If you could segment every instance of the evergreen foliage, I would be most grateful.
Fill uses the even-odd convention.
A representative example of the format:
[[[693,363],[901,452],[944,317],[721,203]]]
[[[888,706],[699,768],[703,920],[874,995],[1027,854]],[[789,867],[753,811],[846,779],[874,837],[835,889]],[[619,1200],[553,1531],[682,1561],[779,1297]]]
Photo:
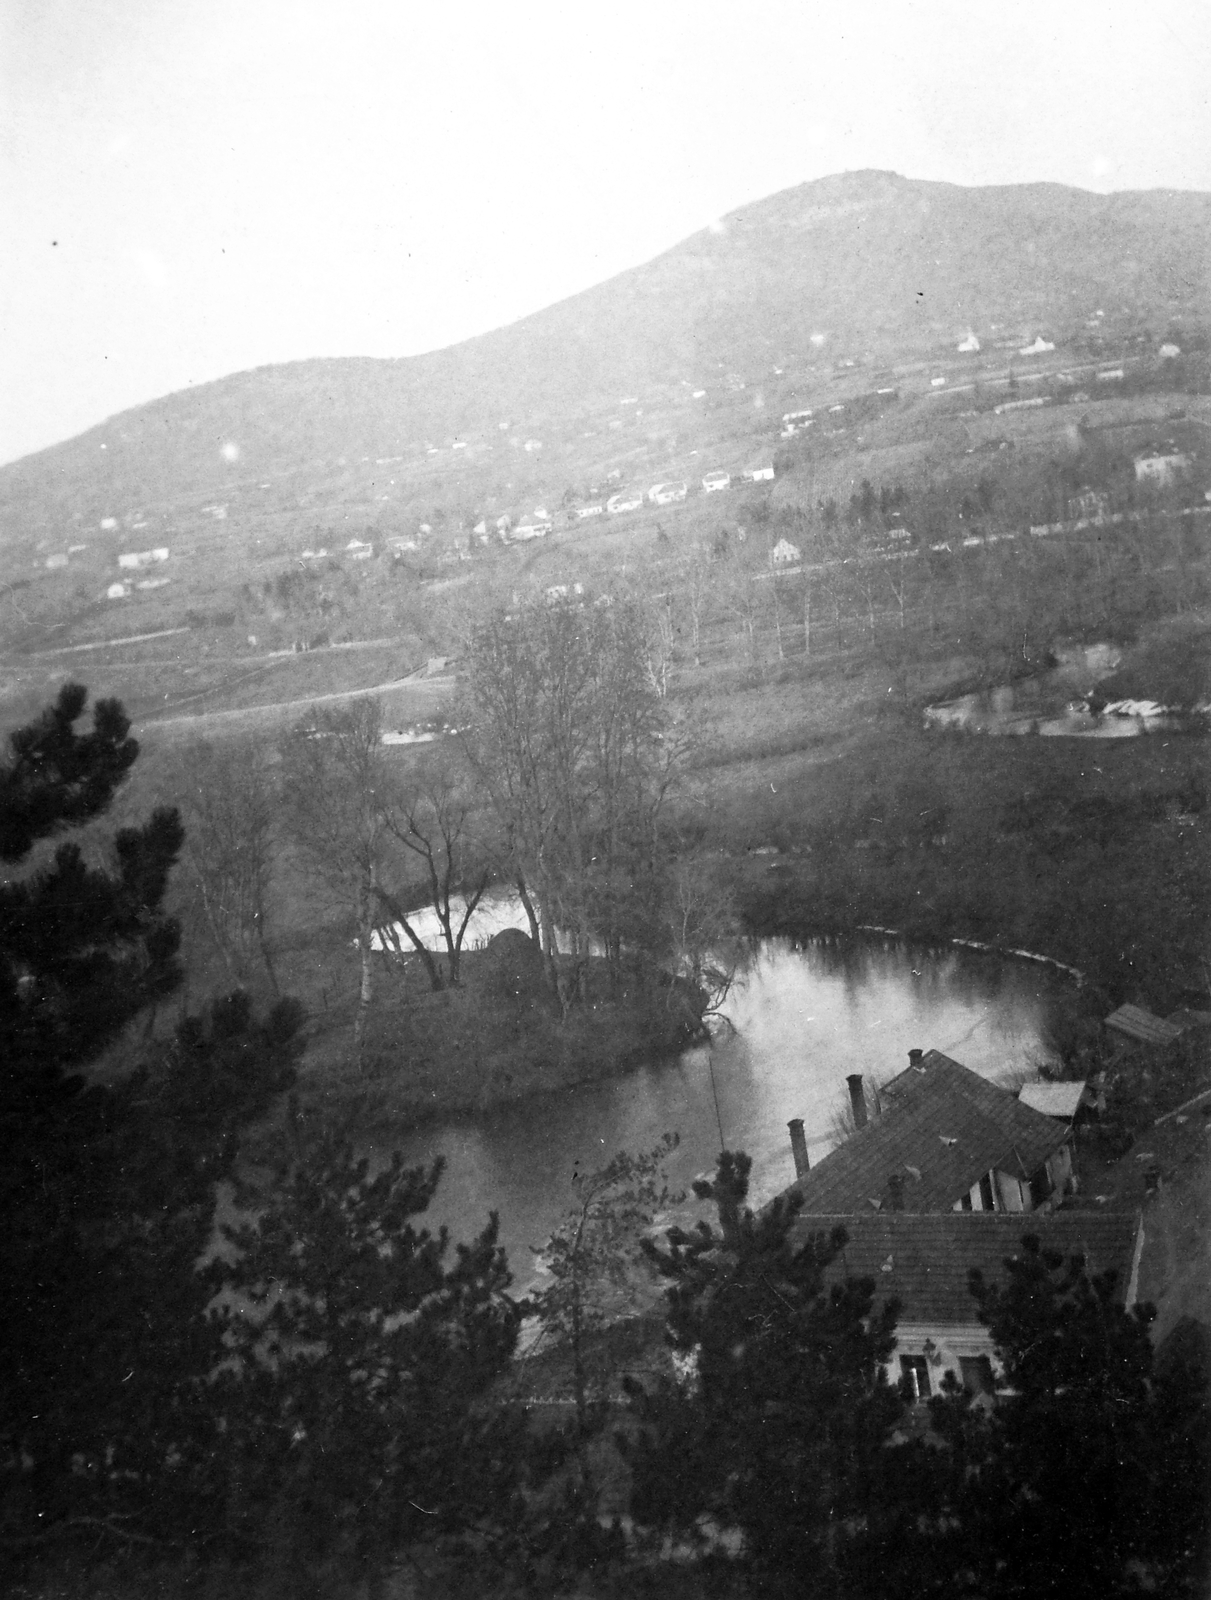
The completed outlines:
[[[179,982],[178,928],[161,910],[169,873],[184,839],[176,811],[158,808],[141,828],[122,828],[113,839],[114,870],[89,865],[79,843],[59,843],[51,861],[0,887],[0,1059],[4,1078],[0,1095],[0,1150],[9,1155],[12,1139],[25,1142],[29,1121],[51,1113],[81,1086],[71,1071],[96,1057],[141,1011],[166,996]],[[10,735],[11,758],[0,770],[0,861],[25,864],[37,846],[69,828],[81,828],[104,811],[139,753],[119,703],[104,699],[95,706],[91,734],[75,731],[88,694],[80,685],[67,684],[42,718]]]
[[[567,1345],[571,1353],[577,1428],[582,1436],[588,1431],[590,1394],[608,1375],[600,1371],[600,1337],[611,1323],[636,1312],[642,1305],[645,1280],[650,1279],[639,1242],[658,1213],[684,1197],[669,1190],[662,1167],[679,1143],[678,1135],[668,1133],[649,1151],[636,1155],[623,1151],[594,1172],[574,1174],[577,1202],[548,1240],[541,1259],[551,1281],[524,1308],[538,1318],[544,1335]]]
[[[954,1393],[931,1402],[934,1422],[965,1470],[951,1474],[946,1533],[951,1594],[1000,1600],[1055,1593],[1078,1600],[1138,1593],[1143,1586],[1175,1595],[1201,1594],[1207,1553],[1208,1437],[1211,1430],[1206,1367],[1177,1356],[1158,1371],[1148,1333],[1152,1307],[1122,1308],[1111,1272],[1090,1278],[1080,1257],[1065,1260],[1026,1234],[1020,1254],[1006,1261],[1004,1282],[992,1285],[973,1272],[972,1289],[993,1340],[1005,1387],[988,1418]]]
[[[667,1381],[647,1391],[631,1385],[643,1435],[633,1451],[636,1519],[687,1535],[707,1516],[717,1529],[741,1534],[744,1564],[761,1594],[800,1593],[804,1574],[811,1573],[814,1593],[843,1593],[850,1548],[866,1518],[879,1511],[874,1492],[886,1482],[879,1459],[904,1403],[882,1374],[894,1343],[895,1305],[873,1312],[874,1284],[852,1279],[825,1289],[823,1271],[846,1242],[842,1230],[795,1245],[789,1237],[797,1208],[780,1200],[757,1216],[744,1205],[751,1161],[744,1153],[722,1153],[714,1181],[694,1184],[696,1194],[717,1204],[718,1228],[703,1222],[692,1232],[670,1229],[667,1249],[648,1246],[658,1268],[670,1279],[668,1333],[673,1348],[692,1361],[692,1377],[680,1386]]]
[[[441,1544],[472,1531],[489,1532],[507,1525],[517,1451],[513,1415],[488,1403],[485,1394],[511,1358],[519,1321],[518,1307],[504,1294],[510,1280],[494,1216],[480,1236],[448,1260],[448,1234],[414,1226],[440,1181],[441,1161],[426,1170],[405,1168],[398,1154],[376,1175],[337,1136],[298,1133],[295,1149],[260,1195],[248,1194],[251,1219],[224,1230],[236,1258],[221,1270],[228,1292],[224,1338],[233,1359],[219,1390],[231,1451],[231,1530],[246,1548],[304,1563],[334,1556],[369,1563],[402,1546]]]
[[[240,994],[181,1024],[174,1041],[107,1086],[87,1086],[81,1070],[177,981],[176,928],[161,906],[182,833],[174,810],[161,810],[145,826],[116,834],[114,870],[88,866],[78,844],[60,843],[52,861],[0,889],[0,1054],[4,1067],[0,1125],[0,1187],[6,1224],[0,1236],[0,1272],[10,1289],[0,1327],[0,1540],[10,1553],[87,1540],[92,1548],[158,1549],[205,1538],[218,1522],[222,1423],[210,1403],[209,1380],[223,1356],[219,1325],[206,1313],[216,1286],[213,1270],[198,1270],[212,1239],[216,1181],[229,1169],[239,1129],[291,1080],[301,1044],[301,1009],[285,1001],[260,1023]],[[0,775],[0,833],[11,861],[26,861],[44,839],[99,817],[138,754],[119,704],[100,702],[91,735],[75,732],[86,691],[69,685],[50,712],[11,738],[12,758]]]

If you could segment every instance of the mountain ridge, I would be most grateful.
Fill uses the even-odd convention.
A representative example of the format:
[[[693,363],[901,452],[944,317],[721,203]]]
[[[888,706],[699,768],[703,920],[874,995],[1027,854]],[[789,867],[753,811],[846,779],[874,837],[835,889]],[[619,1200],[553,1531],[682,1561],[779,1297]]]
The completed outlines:
[[[1138,190],[1104,195],[1049,182],[973,188],[871,169],[815,179],[741,206],[652,259],[517,321],[442,349],[406,357],[318,357],[242,370],[129,408],[78,435],[0,467],[0,513],[8,524],[29,516],[63,518],[85,495],[88,513],[109,502],[169,501],[182,494],[217,494],[252,475],[291,473],[346,456],[414,455],[464,437],[495,441],[502,421],[531,432],[571,424],[635,394],[641,405],[684,388],[757,381],[771,371],[844,358],[876,365],[941,349],[956,333],[1009,326],[1024,335],[1080,322],[1105,300],[1107,313],[1161,321],[1188,315],[1211,299],[1211,196],[1200,191]]]

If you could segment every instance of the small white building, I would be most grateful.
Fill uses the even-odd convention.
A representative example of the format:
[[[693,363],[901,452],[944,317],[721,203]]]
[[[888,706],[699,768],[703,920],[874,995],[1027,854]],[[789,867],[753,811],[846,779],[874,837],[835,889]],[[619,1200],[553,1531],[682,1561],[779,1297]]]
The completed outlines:
[[[774,569],[785,568],[801,564],[802,557],[800,548],[785,538],[781,538],[772,548],[770,552],[770,564]]]
[[[54,570],[64,568],[68,565],[69,556],[65,553],[57,553],[49,556],[45,559],[44,565],[47,570]]]
[[[606,507],[602,504],[594,504],[577,508],[575,515],[580,521],[604,514]]]
[[[643,503],[643,497],[640,492],[632,490],[617,492],[606,501],[606,509],[608,514],[618,514],[631,511],[640,508]]]
[[[1158,353],[1159,360],[1172,360],[1178,358],[1181,354],[1181,350],[1179,346],[1171,342],[1166,342],[1160,346]]]
[[[1164,485],[1178,481],[1187,474],[1190,468],[1190,458],[1171,442],[1160,448],[1155,447],[1133,459],[1136,481]]]
[[[506,536],[509,541],[524,541],[545,536],[551,532],[553,524],[546,518],[528,514],[523,516]]]
[[[666,505],[685,500],[688,492],[688,486],[685,481],[670,483],[658,483],[649,489],[647,497],[650,502],[655,505]]]
[[[726,490],[730,486],[731,478],[729,473],[722,471],[712,471],[703,477],[702,482],[703,490],[708,493]]]
[[[775,470],[772,464],[763,463],[746,470],[743,475],[748,481],[755,482],[773,480],[775,476]]]
[[[980,349],[980,343],[974,331],[969,330],[965,338],[956,346],[958,353],[977,353]]]
[[[524,444],[524,448],[526,452],[533,453],[540,451],[542,447],[542,442],[532,438],[526,440]]]
[[[119,555],[118,562],[120,569],[137,569],[157,563],[162,563],[169,559],[169,547],[158,547],[153,549],[139,552],[128,552]]]
[[[1019,349],[1018,353],[1022,356],[1029,356],[1054,351],[1055,343],[1044,339],[1040,334],[1032,343]]]
[[[359,560],[370,559],[374,553],[374,548],[372,543],[368,541],[361,541],[356,538],[349,541],[345,548],[344,554],[350,559]]]
[[[108,586],[105,597],[109,600],[116,600],[129,597],[131,593],[131,584],[122,582],[114,582]]]

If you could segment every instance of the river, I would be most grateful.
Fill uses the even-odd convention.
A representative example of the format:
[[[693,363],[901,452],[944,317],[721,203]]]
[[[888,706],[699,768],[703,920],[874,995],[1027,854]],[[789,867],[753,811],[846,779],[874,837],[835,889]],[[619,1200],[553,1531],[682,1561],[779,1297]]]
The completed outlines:
[[[834,1145],[831,1123],[847,1102],[846,1075],[861,1072],[870,1086],[903,1069],[910,1047],[937,1048],[993,1080],[1024,1070],[1041,1050],[1039,1031],[1046,999],[1068,981],[1035,963],[948,949],[928,949],[877,937],[844,941],[770,939],[756,942],[751,966],[734,986],[724,1010],[731,1025],[711,1043],[649,1064],[616,1079],[575,1087],[479,1117],[439,1121],[392,1143],[412,1165],[445,1156],[447,1171],[425,1221],[447,1225],[454,1239],[470,1239],[495,1209],[518,1289],[535,1278],[534,1248],[542,1245],[574,1200],[573,1174],[600,1166],[620,1150],[647,1150],[666,1130],[680,1134],[681,1145],[667,1168],[676,1187],[712,1170],[722,1137],[727,1148],[745,1150],[753,1159],[751,1199],[762,1202],[793,1180],[787,1120],[803,1117],[813,1163]]]

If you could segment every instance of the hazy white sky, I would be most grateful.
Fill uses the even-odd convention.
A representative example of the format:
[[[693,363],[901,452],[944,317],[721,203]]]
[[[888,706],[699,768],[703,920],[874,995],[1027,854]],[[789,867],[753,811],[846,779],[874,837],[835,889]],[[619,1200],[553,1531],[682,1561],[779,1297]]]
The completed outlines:
[[[967,184],[1052,180],[1098,190],[1163,186],[1211,190],[1211,0],[611,0],[611,4],[412,0],[0,0],[0,152],[4,192],[0,270],[0,461],[67,437],[129,405],[245,367],[318,355],[402,355],[440,346],[515,319],[650,257],[740,204],[826,173],[870,167]]]

